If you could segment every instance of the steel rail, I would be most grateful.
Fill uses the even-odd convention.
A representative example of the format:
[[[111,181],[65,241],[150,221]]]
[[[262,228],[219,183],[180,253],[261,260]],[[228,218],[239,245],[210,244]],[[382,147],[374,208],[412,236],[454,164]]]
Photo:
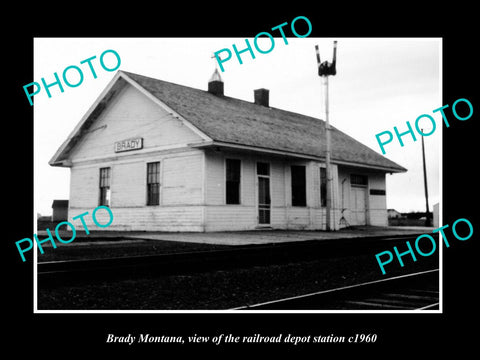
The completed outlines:
[[[385,279],[370,281],[358,284],[351,285],[305,294],[265,302],[238,307],[229,310],[253,310],[257,308],[264,308],[272,305],[277,306],[281,304],[286,304],[300,300],[334,294],[337,295],[348,290],[354,290],[363,289],[369,286],[370,290],[375,289],[375,286],[389,282],[393,282],[406,279],[436,273],[434,272],[439,272],[439,269],[434,269],[402,275]],[[440,304],[438,302],[417,308],[420,310],[430,309]]]

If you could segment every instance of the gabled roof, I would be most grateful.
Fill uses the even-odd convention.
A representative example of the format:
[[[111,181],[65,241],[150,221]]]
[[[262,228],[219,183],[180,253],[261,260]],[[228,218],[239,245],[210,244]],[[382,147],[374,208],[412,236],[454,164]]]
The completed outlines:
[[[278,152],[295,156],[325,159],[325,122],[319,119],[280,109],[267,107],[231,97],[214,95],[206,91],[176,84],[120,70],[117,79],[122,78],[142,91],[147,95],[172,110],[202,134],[206,144],[248,148],[259,151]],[[407,170],[381,155],[331,125],[331,136],[332,144],[331,155],[332,163],[347,164],[374,168],[390,172],[402,172]],[[85,128],[83,124],[92,122],[88,113],[50,161],[50,165],[60,165],[60,161],[68,158],[68,152],[74,145],[69,142],[79,137],[79,133]],[[104,91],[97,103],[102,109],[105,105],[104,97],[110,97],[108,91]],[[115,77],[108,87],[115,88]],[[97,113],[93,105],[89,113]]]
[[[60,200],[54,199],[52,203],[52,208],[55,207],[68,207],[69,201],[70,200]]]

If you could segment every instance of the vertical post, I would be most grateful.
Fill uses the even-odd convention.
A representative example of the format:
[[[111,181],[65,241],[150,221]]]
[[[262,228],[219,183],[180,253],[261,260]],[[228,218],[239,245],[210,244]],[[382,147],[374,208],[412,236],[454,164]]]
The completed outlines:
[[[431,226],[431,221],[429,216],[429,212],[428,191],[427,183],[426,162],[425,156],[424,141],[424,136],[422,136],[422,151],[423,163],[424,183],[425,194],[426,204],[426,217],[425,226]],[[421,129],[421,130],[423,134],[423,129]]]
[[[329,111],[328,76],[336,74],[336,53],[337,41],[334,41],[333,59],[331,64],[327,61],[321,62],[318,45],[315,46],[318,69],[318,75],[321,77],[324,90],[325,106],[325,129],[326,151],[326,155],[325,159],[326,165],[326,231],[335,230],[335,222],[331,220],[334,219],[334,212],[332,215],[332,207],[333,199],[331,165],[331,131],[329,121]]]
[[[331,146],[329,116],[329,109],[328,76],[321,76],[323,88],[324,88],[325,110],[325,117],[326,149],[326,230],[328,231],[333,230],[331,225],[332,191],[331,163]]]

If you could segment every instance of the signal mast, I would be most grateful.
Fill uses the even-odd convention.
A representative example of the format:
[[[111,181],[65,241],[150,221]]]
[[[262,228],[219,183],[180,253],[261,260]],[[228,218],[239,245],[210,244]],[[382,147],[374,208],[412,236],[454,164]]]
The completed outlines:
[[[334,213],[332,217],[332,186],[331,165],[330,163],[331,159],[331,139],[329,119],[329,107],[328,84],[328,77],[336,75],[336,57],[337,41],[334,41],[333,46],[333,58],[331,63],[327,61],[321,62],[318,45],[315,45],[318,69],[318,74],[321,78],[324,90],[325,112],[325,122],[326,144],[326,198],[326,230],[328,231],[335,230],[335,225],[332,226],[332,220]]]

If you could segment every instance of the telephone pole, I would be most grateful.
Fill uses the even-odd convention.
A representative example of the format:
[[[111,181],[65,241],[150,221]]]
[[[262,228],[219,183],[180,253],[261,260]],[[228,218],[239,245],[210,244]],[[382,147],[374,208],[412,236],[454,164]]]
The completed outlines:
[[[423,165],[424,185],[425,192],[426,208],[426,217],[425,226],[431,226],[431,222],[429,209],[428,194],[427,180],[426,165],[425,155],[424,142],[424,138],[422,135],[422,149]],[[423,129],[421,129],[422,134],[423,133]]]

